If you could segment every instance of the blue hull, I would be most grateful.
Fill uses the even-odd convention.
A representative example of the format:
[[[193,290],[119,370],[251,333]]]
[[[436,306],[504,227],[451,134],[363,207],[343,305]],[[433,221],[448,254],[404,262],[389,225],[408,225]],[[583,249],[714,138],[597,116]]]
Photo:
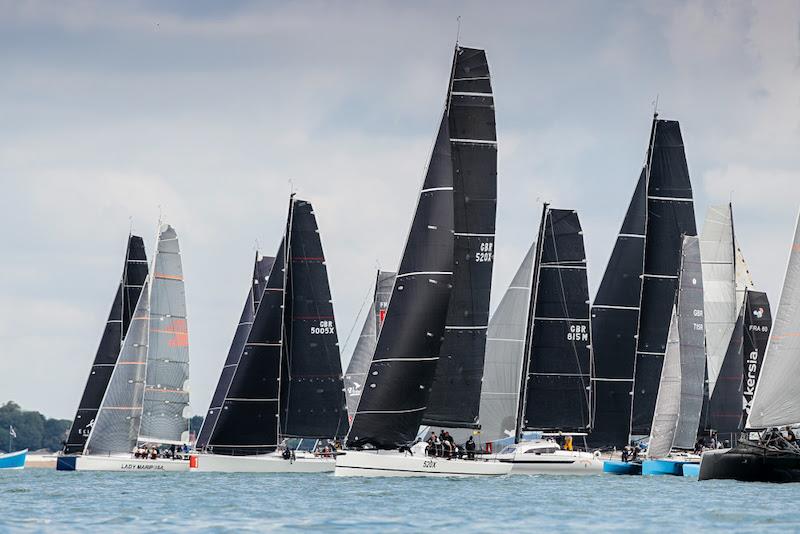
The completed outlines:
[[[683,466],[683,476],[693,478],[699,478],[700,467],[700,463],[684,463]]]
[[[637,462],[625,462],[614,460],[607,460],[604,462],[603,469],[604,473],[623,475],[640,475],[642,472],[642,464]]]
[[[665,459],[656,459],[652,460],[644,460],[642,467],[642,475],[663,475],[682,476],[683,472],[682,467],[685,462]]]
[[[56,469],[59,471],[76,471],[77,456],[60,456],[57,458]]]
[[[0,469],[22,469],[24,466],[28,450],[24,449],[16,452],[0,455]]]

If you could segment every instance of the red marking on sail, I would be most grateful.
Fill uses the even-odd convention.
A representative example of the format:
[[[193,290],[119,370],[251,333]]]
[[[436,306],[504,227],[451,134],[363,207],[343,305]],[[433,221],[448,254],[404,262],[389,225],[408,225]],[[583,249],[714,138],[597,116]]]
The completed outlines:
[[[168,347],[189,347],[188,337],[187,324],[185,319],[174,319],[162,330],[154,330],[160,333],[172,334],[172,338],[168,340]]]
[[[379,321],[381,325],[384,322],[386,314],[387,309],[380,309],[379,312]]]

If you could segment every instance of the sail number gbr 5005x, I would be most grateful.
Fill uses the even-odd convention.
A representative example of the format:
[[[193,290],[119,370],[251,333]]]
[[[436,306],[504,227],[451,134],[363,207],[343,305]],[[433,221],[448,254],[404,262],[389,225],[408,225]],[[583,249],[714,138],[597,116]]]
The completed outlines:
[[[321,320],[318,326],[311,325],[311,334],[335,334],[335,329],[334,324],[332,320]]]

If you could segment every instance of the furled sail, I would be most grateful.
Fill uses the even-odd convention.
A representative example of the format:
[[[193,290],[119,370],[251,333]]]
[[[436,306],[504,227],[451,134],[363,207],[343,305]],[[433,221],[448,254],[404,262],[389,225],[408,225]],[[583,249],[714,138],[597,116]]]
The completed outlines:
[[[713,393],[739,313],[737,304],[735,250],[731,204],[709,207],[704,224],[700,241],[705,301],[706,339],[709,382],[709,394]]]
[[[447,107],[453,182],[454,214],[454,264],[452,282],[453,288],[448,310],[447,322],[435,379],[423,423],[454,428],[477,428],[488,321],[494,252],[497,187],[497,148],[494,103],[488,64],[484,50],[456,47]]]
[[[307,201],[293,198],[288,229],[287,273],[285,281],[283,358],[281,368],[280,395],[281,400],[280,429],[282,437],[334,438],[344,436],[348,427],[341,362],[333,307],[325,259],[313,206]]]
[[[379,270],[377,274],[373,299],[365,320],[358,340],[344,377],[348,414],[352,417],[356,410],[360,396],[364,386],[371,359],[375,349],[395,280],[395,273]]]
[[[746,427],[757,429],[795,424],[800,422],[800,405],[797,401],[799,395],[797,378],[800,374],[800,219],[798,219],[795,230],[786,273],[779,303],[754,395]]]
[[[592,431],[589,441],[596,446],[614,446],[621,447],[627,445],[630,431],[631,399],[636,343],[636,332],[639,314],[639,301],[641,291],[647,206],[646,191],[646,173],[643,168],[591,310],[592,350]]]
[[[275,257],[260,257],[256,254],[250,286],[239,322],[237,327],[208,410],[205,417],[195,445],[198,450],[205,449],[220,412],[237,366],[239,362],[254,320],[255,314],[263,294],[271,270],[274,263]]]
[[[449,125],[446,111],[442,119],[396,279],[389,305],[370,366],[367,379],[347,439],[347,444],[352,447],[367,445],[391,449],[414,440],[427,406],[440,352],[451,293],[453,266],[453,179]]]
[[[585,431],[589,425],[590,364],[589,360],[590,328],[587,268],[582,229],[577,213],[573,210],[553,209],[545,204],[541,221],[532,286],[534,290],[530,301],[522,378],[518,433],[525,429],[536,430]]]
[[[693,449],[696,441],[704,398],[706,357],[705,352],[704,291],[702,271],[700,245],[698,236],[684,236],[682,248],[682,257],[677,304],[681,376],[680,409],[673,447],[679,449]]]
[[[136,445],[142,416],[142,403],[146,376],[149,312],[149,275],[141,292],[139,300],[132,316],[130,325],[102,402],[86,444],[85,454],[105,455],[130,453]]]
[[[526,335],[531,283],[534,259],[537,248],[534,242],[530,247],[497,308],[489,321],[487,337],[483,384],[481,393],[480,412],[481,435],[484,441],[494,441],[515,436],[519,389]]]
[[[185,386],[189,376],[189,344],[186,313],[185,291],[178,238],[174,229],[169,225],[163,224],[159,233],[149,290],[149,330],[146,367],[146,376],[139,441],[150,443],[170,443],[179,444],[188,442],[188,421],[183,413],[189,404],[189,393]]]
[[[124,266],[122,275],[96,355],[63,450],[64,454],[82,453],[104,396],[128,329],[148,272],[146,255],[142,237],[130,235],[128,239]]]
[[[664,358],[648,447],[648,458],[654,459],[667,457],[672,448],[677,428],[679,415],[681,410],[681,359],[680,340],[677,310],[673,308],[667,342],[667,346]]]
[[[282,240],[275,256],[274,263],[267,278],[260,303],[255,309],[255,315],[238,363],[235,368],[215,424],[211,429],[206,448],[217,454],[240,455],[262,454],[275,450],[279,444],[278,422],[279,406],[279,395],[285,269],[284,241]]]

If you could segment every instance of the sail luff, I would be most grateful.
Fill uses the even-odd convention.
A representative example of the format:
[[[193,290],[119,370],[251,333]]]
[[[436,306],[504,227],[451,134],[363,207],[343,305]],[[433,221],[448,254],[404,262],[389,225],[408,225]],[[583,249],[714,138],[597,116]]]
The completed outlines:
[[[797,378],[800,374],[800,215],[796,223],[778,308],[773,320],[773,325],[753,399],[746,427],[757,429],[790,425],[800,423],[800,403],[796,402],[800,394]]]

